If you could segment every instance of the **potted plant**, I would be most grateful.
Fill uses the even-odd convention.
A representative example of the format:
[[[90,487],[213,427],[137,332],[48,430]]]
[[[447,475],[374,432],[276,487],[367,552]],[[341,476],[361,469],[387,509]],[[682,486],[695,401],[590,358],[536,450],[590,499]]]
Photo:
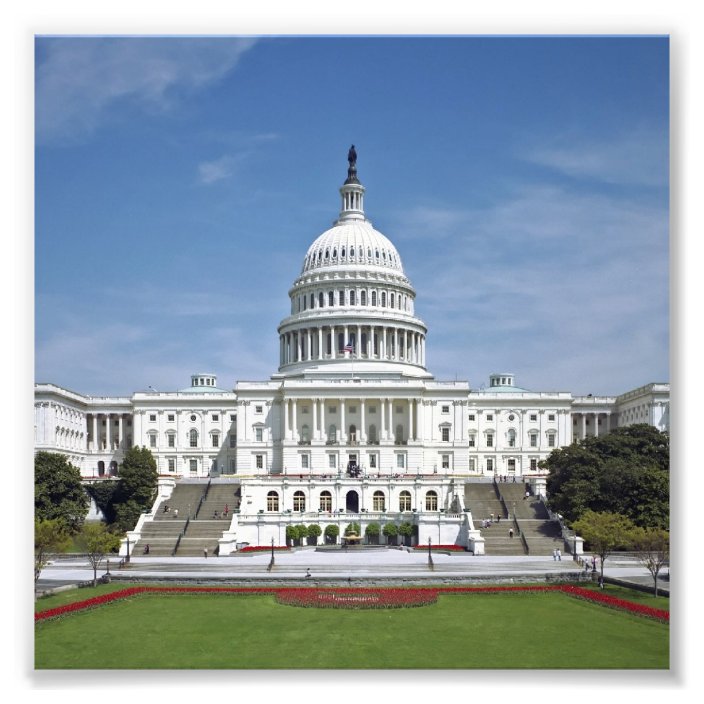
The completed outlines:
[[[381,532],[381,528],[379,524],[380,523],[372,522],[366,526],[365,533],[367,540],[369,544],[378,544],[379,540],[379,536]]]
[[[321,527],[317,524],[312,524],[307,527],[307,536],[309,545],[317,545],[318,538],[322,533]]]
[[[398,541],[398,526],[393,523],[388,523],[384,525],[382,532],[387,539],[387,543],[390,545],[396,545]]]
[[[403,544],[407,546],[411,546],[411,537],[413,534],[413,526],[409,521],[404,521],[399,525],[398,529],[398,533],[403,539]]]

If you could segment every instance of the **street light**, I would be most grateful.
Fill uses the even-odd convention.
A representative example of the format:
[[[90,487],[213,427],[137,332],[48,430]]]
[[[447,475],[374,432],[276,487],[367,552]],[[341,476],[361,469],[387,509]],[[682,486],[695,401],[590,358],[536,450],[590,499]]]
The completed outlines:
[[[130,551],[129,553],[130,540],[128,535],[126,535],[126,557],[125,562],[129,563],[130,561]]]

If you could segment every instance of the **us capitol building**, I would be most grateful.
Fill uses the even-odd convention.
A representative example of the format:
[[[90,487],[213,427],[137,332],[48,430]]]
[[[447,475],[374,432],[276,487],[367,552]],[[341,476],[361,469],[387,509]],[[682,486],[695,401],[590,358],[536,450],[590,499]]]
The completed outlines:
[[[473,390],[466,381],[437,381],[426,367],[426,324],[414,314],[416,293],[393,243],[373,227],[364,210],[365,187],[358,181],[354,147],[350,150],[348,176],[340,190],[342,208],[334,225],[315,239],[304,255],[302,269],[289,290],[290,312],[279,324],[279,368],[267,381],[237,382],[232,390],[219,387],[215,373],[194,373],[189,387],[174,392],[140,391],[129,397],[90,397],[44,382],[35,385],[35,449],[64,453],[88,482],[114,479],[127,447],[147,446],[157,459],[161,487],[153,515],[179,485],[211,480],[233,486],[233,512],[223,524],[218,542],[220,554],[230,554],[238,544],[283,545],[285,526],[295,522],[338,523],[341,532],[350,521],[413,521],[418,543],[458,544],[482,553],[481,534],[465,504],[465,485],[489,477],[520,482],[536,494],[544,494],[545,474],[538,465],[555,448],[629,424],[644,423],[669,431],[669,383],[651,383],[617,396],[579,397],[567,392],[534,392],[517,386],[513,373],[492,373],[485,389]]]

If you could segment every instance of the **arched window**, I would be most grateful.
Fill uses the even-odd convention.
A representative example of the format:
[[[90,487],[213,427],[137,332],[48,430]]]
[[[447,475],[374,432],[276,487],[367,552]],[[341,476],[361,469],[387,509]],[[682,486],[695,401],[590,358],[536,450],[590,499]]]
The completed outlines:
[[[198,431],[195,429],[191,429],[189,433],[189,446],[192,447],[198,447]]]
[[[118,463],[115,461],[111,461],[109,467],[109,475],[112,476],[117,476],[118,474]]]
[[[336,442],[336,426],[335,424],[331,424],[328,429],[328,437],[327,441],[328,443],[332,443]]]
[[[310,441],[310,429],[308,425],[304,424],[301,429],[301,438],[302,442],[306,443]]]
[[[366,292],[367,291],[363,290],[360,293],[360,303],[363,307],[367,305],[367,297]]]
[[[322,491],[320,495],[319,504],[319,510],[322,511],[328,511],[328,512],[332,510],[332,497],[330,491]]]
[[[267,511],[272,512],[279,512],[279,498],[278,493],[274,491],[270,491],[267,495]]]
[[[354,259],[355,255],[355,250],[354,246],[351,246],[350,249],[350,258],[353,259]]]
[[[349,427],[349,439],[350,443],[355,443],[357,439],[356,425],[352,423]]]
[[[385,511],[385,494],[381,491],[375,491],[373,495],[373,511]]]
[[[376,306],[377,304],[377,298],[376,291],[372,291],[371,294],[371,304],[372,306]]]
[[[399,496],[399,511],[411,511],[411,496],[410,492],[406,491],[402,491]]]
[[[438,497],[436,491],[427,491],[425,499],[425,511],[438,511]]]
[[[322,292],[320,292],[318,298],[318,304],[320,308],[324,307],[324,296]]]
[[[386,292],[382,292],[381,295],[381,305],[382,307],[386,307]]]
[[[356,304],[356,291],[354,290],[350,290],[349,297],[349,302],[350,306],[355,306]]]
[[[305,500],[305,494],[301,491],[295,491],[293,498],[293,510],[299,512],[304,512],[306,507]]]
[[[311,293],[310,296],[310,301],[309,306],[312,310],[314,307],[314,294]]]
[[[395,296],[393,292],[391,293],[390,294],[390,301],[389,305],[392,309],[394,307],[395,303]]]
[[[508,443],[509,447],[515,447],[516,445],[516,431],[513,429],[509,429],[508,434]]]
[[[378,440],[377,439],[377,430],[376,425],[372,424],[369,427],[368,439],[369,443],[374,444],[376,444]]]
[[[333,305],[334,307],[334,292],[329,290],[328,295],[328,306],[332,307]]]

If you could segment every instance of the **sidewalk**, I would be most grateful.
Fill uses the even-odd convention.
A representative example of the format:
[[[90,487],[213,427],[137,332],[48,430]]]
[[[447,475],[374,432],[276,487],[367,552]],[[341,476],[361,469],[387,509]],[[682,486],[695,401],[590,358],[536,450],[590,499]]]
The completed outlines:
[[[549,556],[474,556],[468,553],[447,554],[432,553],[433,569],[429,567],[427,551],[383,550],[352,552],[317,552],[313,549],[301,549],[286,553],[276,553],[273,569],[268,570],[272,553],[252,553],[223,557],[133,557],[125,569],[118,569],[118,560],[110,560],[110,574],[114,581],[146,580],[217,582],[229,583],[243,581],[256,584],[302,580],[315,583],[325,580],[330,583],[390,581],[431,583],[441,581],[464,582],[496,580],[505,581],[538,581],[577,577],[583,569],[569,558],[558,561]],[[51,589],[93,580],[93,570],[84,558],[62,558],[49,565],[43,570],[35,591],[41,593]],[[605,577],[640,585],[652,586],[652,577],[645,568],[633,559],[621,560],[617,558],[605,561]],[[658,584],[665,590],[669,590],[669,570],[665,570]],[[98,571],[99,578],[105,574],[107,565],[104,561]],[[311,578],[306,578],[306,570],[310,570]]]

